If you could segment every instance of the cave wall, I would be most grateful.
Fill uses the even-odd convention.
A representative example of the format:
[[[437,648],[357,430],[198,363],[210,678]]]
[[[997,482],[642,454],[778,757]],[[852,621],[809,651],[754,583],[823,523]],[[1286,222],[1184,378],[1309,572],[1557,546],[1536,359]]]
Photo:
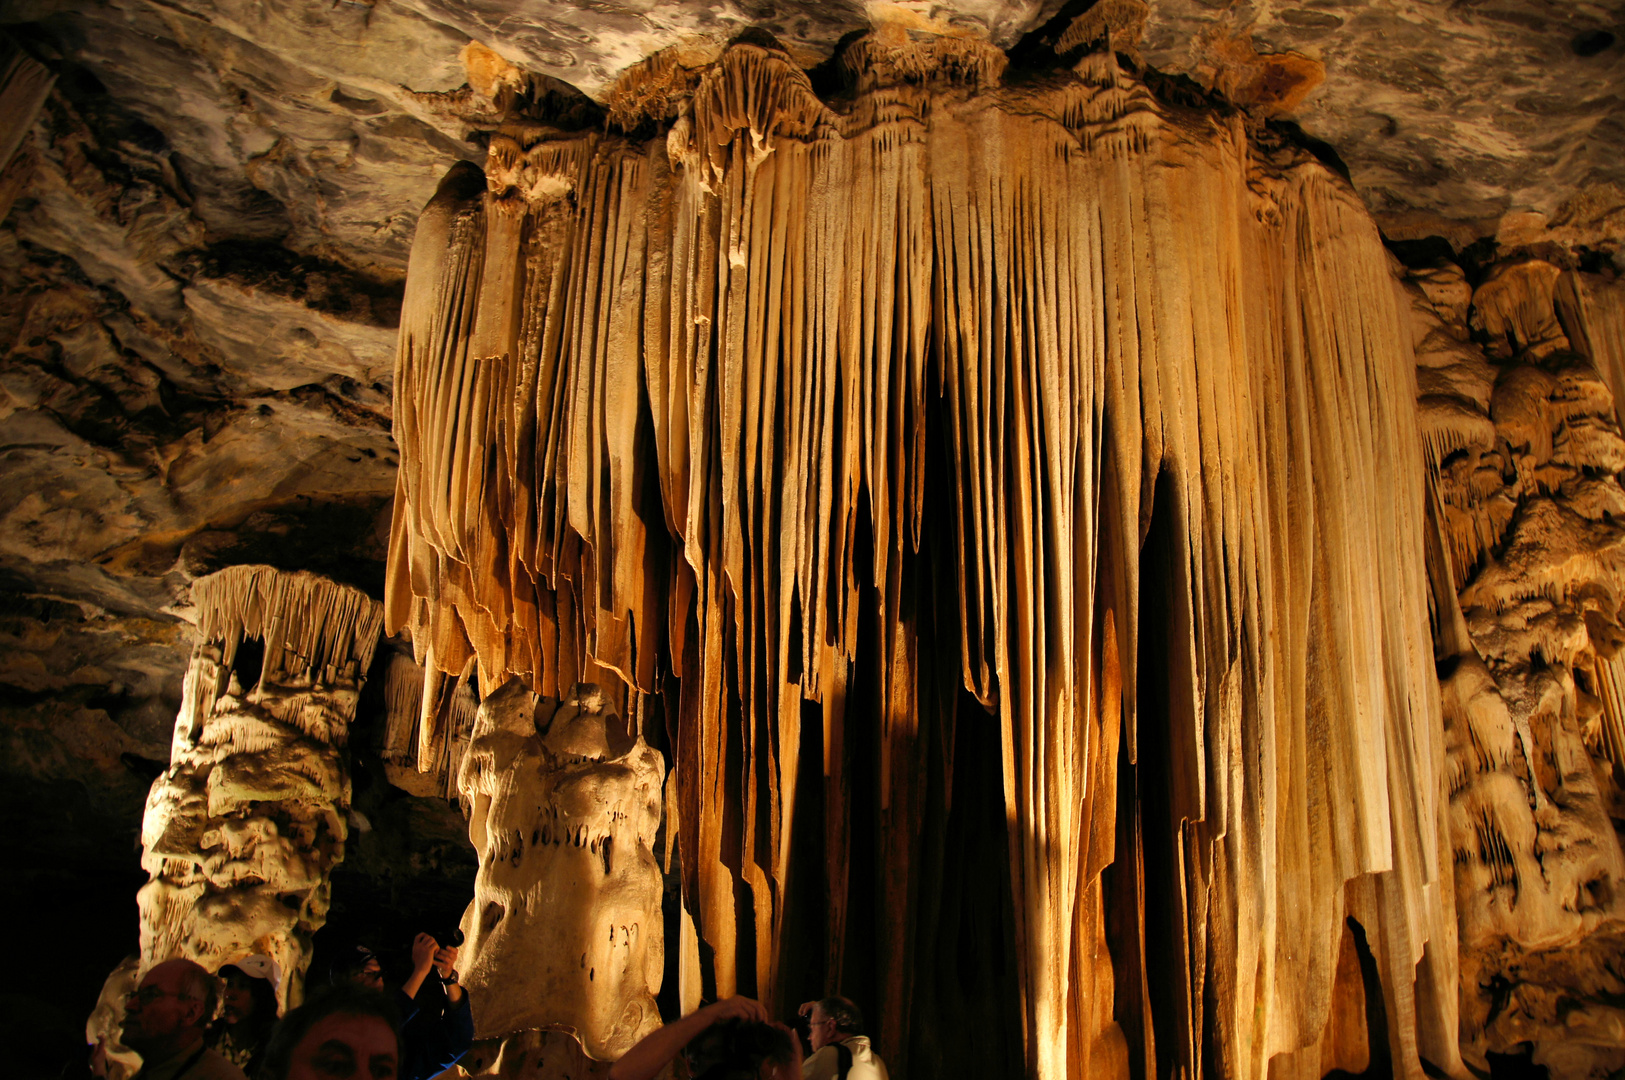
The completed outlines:
[[[1486,1068],[1488,1055],[1532,1043],[1532,1060],[1559,1075],[1605,1075],[1619,1068],[1620,911],[1615,884],[1622,873],[1618,669],[1620,602],[1616,559],[1625,449],[1605,376],[1610,358],[1587,344],[1619,303],[1613,284],[1535,258],[1498,264],[1472,289],[1457,266],[1430,266],[1412,275],[1423,432],[1428,443],[1437,539],[1432,553],[1438,613],[1434,647],[1440,664],[1462,966],[1462,1043],[1470,1058]],[[1590,304],[1559,304],[1558,297],[1595,295]]]

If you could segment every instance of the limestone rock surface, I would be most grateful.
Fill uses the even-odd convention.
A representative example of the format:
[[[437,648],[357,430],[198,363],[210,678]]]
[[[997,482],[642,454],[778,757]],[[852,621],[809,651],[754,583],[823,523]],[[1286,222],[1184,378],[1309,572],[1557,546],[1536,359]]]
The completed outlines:
[[[652,850],[660,819],[665,762],[608,709],[597,686],[579,684],[564,702],[539,699],[515,680],[483,700],[458,777],[458,790],[470,813],[470,837],[481,857],[473,898],[464,917],[466,985],[472,997],[479,1037],[498,1038],[538,1030],[568,1031],[591,1059],[611,1063],[661,1022],[653,997],[660,990],[664,961],[661,875]]]
[[[1555,303],[1588,288],[1586,279],[1539,260],[1496,266],[1472,292],[1473,334],[1458,304],[1461,271],[1448,265],[1428,268],[1413,295],[1420,370],[1454,369],[1457,397],[1422,396],[1442,555],[1436,568],[1437,628],[1462,971],[1461,1045],[1469,1063],[1488,1070],[1488,1055],[1532,1046],[1531,1060],[1559,1077],[1606,1077],[1625,1064],[1615,1001],[1625,986],[1618,966],[1625,916],[1617,883],[1625,869],[1621,843],[1622,670],[1618,656],[1625,610],[1625,489],[1618,483],[1625,447],[1604,378],[1570,342],[1613,339],[1598,326],[1609,310]]]

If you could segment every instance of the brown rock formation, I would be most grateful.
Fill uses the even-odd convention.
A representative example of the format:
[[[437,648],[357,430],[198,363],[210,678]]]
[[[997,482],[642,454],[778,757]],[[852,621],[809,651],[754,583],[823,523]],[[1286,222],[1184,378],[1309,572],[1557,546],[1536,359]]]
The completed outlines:
[[[1529,1050],[1558,1077],[1612,1069],[1622,1043],[1614,900],[1625,706],[1616,659],[1617,410],[1625,384],[1624,29],[1610,4],[1273,4],[1184,0],[1029,3],[516,5],[512,0],[396,0],[332,6],[213,0],[22,0],[1,9],[0,124],[0,828],[13,848],[0,899],[59,897],[19,955],[41,983],[5,1006],[31,1033],[40,1076],[62,1073],[103,973],[129,951],[139,805],[167,756],[190,649],[190,582],[236,563],[312,571],[381,596],[394,510],[397,616],[413,624],[357,712],[356,817],[330,934],[462,907],[473,868],[453,799],[481,697],[511,672],[556,699],[582,679],[674,766],[664,809],[668,1014],[731,986],[793,1001],[842,986],[877,1011],[877,1040],[898,1074],[1409,1072]],[[594,1070],[573,1036],[534,1030],[470,1058],[470,1071]],[[1358,198],[1411,266],[1442,246],[1448,261],[1411,275],[1434,309],[1405,322]],[[443,238],[405,306],[413,382],[393,384],[393,346],[413,233]],[[1437,539],[1429,576],[1444,709],[1420,662],[1421,555]],[[451,166],[483,159],[454,176],[420,231],[417,212]],[[392,418],[414,447],[398,477]],[[1425,454],[1409,444],[1419,401]]]
[[[1625,1064],[1618,1007],[1625,910],[1617,893],[1625,862],[1614,821],[1620,818],[1618,663],[1625,589],[1625,491],[1616,478],[1625,461],[1612,395],[1596,369],[1571,347],[1571,338],[1607,340],[1606,314],[1587,318],[1586,279],[1541,261],[1499,264],[1472,293],[1473,320],[1488,344],[1480,354],[1462,317],[1460,277],[1447,269],[1430,274],[1415,305],[1422,378],[1445,392],[1421,398],[1445,556],[1435,571],[1438,615],[1435,639],[1441,667],[1461,957],[1462,1051],[1483,1070],[1487,1054],[1534,1043],[1533,1060],[1562,1077],[1606,1077]],[[1559,319],[1555,296],[1569,298]]]
[[[312,935],[325,921],[330,871],[343,858],[350,793],[345,747],[359,692],[379,634],[381,608],[358,591],[306,574],[285,574],[266,567],[233,567],[193,582],[199,632],[175,729],[170,767],[150,789],[142,833],[144,866],[152,878],[140,892],[142,968],[178,955],[198,961],[210,969],[254,953],[271,956],[283,974],[278,996],[285,1007],[299,1003]]]
[[[386,607],[428,665],[452,675],[475,663],[484,686],[517,674],[543,695],[585,677],[617,677],[634,717],[661,695],[674,747],[677,848],[704,984],[781,1001],[795,898],[787,889],[806,743],[824,745],[828,980],[840,981],[854,779],[841,775],[844,730],[871,714],[887,903],[877,965],[885,1046],[908,1043],[911,967],[915,845],[932,787],[927,754],[958,682],[996,718],[1001,734],[1016,963],[1028,1068],[1040,1076],[1127,1074],[1142,1067],[1318,1073],[1347,912],[1358,917],[1380,969],[1395,1067],[1420,1076],[1419,1055],[1455,1068],[1454,920],[1447,902],[1437,687],[1424,649],[1423,492],[1408,331],[1374,227],[1349,190],[1312,160],[1249,138],[1239,124],[1161,104],[1109,54],[1088,54],[1070,74],[1020,91],[997,86],[998,54],[969,40],[879,36],[851,50],[855,94],[844,114],[826,108],[785,54],[767,44],[737,44],[680,79],[666,57],[624,83],[671,131],[653,143],[559,130],[540,112],[494,137],[485,174],[454,168],[420,220],[403,312],[394,417],[402,454]],[[1381,590],[1358,585],[1370,566],[1390,567]],[[1131,939],[1108,942],[1107,924],[1127,917]],[[939,657],[921,657],[929,609]],[[875,682],[849,698],[857,670]]]
[[[459,791],[470,812],[470,837],[481,856],[475,892],[463,921],[465,984],[472,996],[479,1036],[506,1037],[544,1029],[573,1033],[592,1059],[612,1062],[661,1022],[653,997],[660,988],[664,958],[660,874],[652,849],[660,822],[664,764],[662,758],[607,710],[598,688],[583,684],[565,702],[539,700],[515,680],[483,700],[459,777]]]

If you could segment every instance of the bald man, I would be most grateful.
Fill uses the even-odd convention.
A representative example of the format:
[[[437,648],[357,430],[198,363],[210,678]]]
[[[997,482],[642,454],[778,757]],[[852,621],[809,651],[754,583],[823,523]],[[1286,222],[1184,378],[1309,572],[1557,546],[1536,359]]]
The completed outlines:
[[[127,999],[122,1042],[142,1056],[144,1064],[133,1080],[246,1080],[244,1072],[204,1044],[205,1029],[214,1012],[218,994],[216,980],[205,969],[189,960],[173,959],[152,967]]]

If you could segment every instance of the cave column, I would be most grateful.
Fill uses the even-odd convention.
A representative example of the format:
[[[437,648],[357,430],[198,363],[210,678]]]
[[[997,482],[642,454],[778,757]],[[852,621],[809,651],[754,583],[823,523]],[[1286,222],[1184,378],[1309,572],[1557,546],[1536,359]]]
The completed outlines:
[[[279,999],[283,1009],[299,1003],[313,935],[326,921],[331,870],[343,859],[350,799],[347,747],[349,728],[382,625],[382,607],[357,590],[307,573],[287,573],[263,566],[234,566],[195,581],[192,587],[199,637],[188,668],[167,771],[154,782],[148,797],[142,826],[143,864],[151,879],[139,892],[141,968],[175,957],[191,958],[211,970],[251,954],[268,954],[280,969]]]
[[[661,1023],[656,1001],[664,970],[663,881],[652,847],[661,822],[664,759],[615,714],[598,685],[579,683],[563,702],[536,696],[516,678],[482,700],[457,781],[480,862],[473,898],[463,918],[462,978],[472,999],[478,1038],[489,1040],[461,1064],[473,1076],[595,1077]]]

